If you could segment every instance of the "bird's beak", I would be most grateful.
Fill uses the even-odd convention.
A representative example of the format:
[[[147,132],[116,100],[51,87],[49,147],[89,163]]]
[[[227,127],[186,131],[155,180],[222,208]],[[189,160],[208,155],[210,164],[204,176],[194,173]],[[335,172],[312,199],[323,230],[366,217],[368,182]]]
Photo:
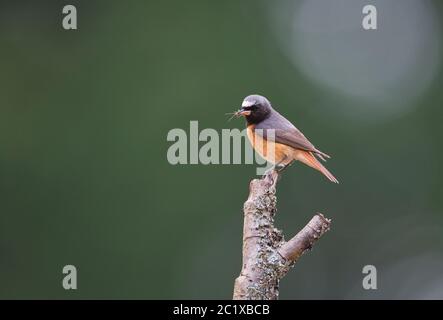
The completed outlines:
[[[251,112],[250,110],[245,110],[243,107],[234,114],[237,116],[248,116],[252,113]]]

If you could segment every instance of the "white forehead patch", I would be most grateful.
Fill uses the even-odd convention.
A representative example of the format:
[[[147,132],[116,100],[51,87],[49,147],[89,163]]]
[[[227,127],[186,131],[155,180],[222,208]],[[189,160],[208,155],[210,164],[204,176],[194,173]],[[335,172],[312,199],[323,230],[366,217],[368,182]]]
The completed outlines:
[[[255,103],[255,101],[252,101],[244,100],[242,104],[242,107],[249,107],[254,105]]]

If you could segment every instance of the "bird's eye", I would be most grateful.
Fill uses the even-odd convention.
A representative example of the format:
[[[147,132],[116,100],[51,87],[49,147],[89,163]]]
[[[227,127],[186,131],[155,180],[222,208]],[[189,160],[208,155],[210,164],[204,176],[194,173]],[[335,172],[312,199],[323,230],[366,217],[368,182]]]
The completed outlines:
[[[245,110],[256,110],[257,109],[257,105],[251,105],[253,106],[248,106],[242,108]]]

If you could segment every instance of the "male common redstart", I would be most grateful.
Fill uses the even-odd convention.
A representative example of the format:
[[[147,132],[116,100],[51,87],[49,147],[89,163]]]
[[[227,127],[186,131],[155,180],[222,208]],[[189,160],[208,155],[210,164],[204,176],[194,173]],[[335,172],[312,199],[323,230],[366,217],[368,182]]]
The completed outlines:
[[[317,160],[316,156],[324,161],[331,156],[320,151],[289,121],[279,113],[273,109],[270,102],[265,97],[258,95],[249,95],[244,100],[240,109],[234,115],[245,117],[247,124],[247,135],[253,147],[263,158],[272,163],[280,170],[286,167],[296,160],[300,161],[309,166],[319,171],[331,181],[335,183],[339,183],[337,179]],[[274,135],[273,140],[266,138],[271,136],[269,129],[271,129]],[[274,150],[273,155],[270,154],[269,150]]]

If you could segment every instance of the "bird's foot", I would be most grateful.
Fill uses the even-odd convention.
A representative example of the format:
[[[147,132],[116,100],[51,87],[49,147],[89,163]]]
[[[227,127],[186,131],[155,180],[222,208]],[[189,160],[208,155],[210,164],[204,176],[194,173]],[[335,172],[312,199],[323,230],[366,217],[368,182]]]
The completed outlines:
[[[275,169],[274,165],[273,167],[272,167],[265,171],[266,172],[262,175],[262,179],[263,179],[269,176],[272,176],[272,173]]]
[[[289,164],[285,164],[279,163],[277,164],[276,164],[267,170],[265,172],[262,177],[262,178],[266,178],[265,177],[273,174],[273,172],[281,173],[284,170],[289,166]]]
[[[281,166],[275,165],[274,166],[270,168],[266,171],[262,177],[262,179],[266,179],[270,180],[271,184],[275,186],[276,183],[280,176],[280,172],[284,169],[285,166]]]
[[[280,173],[286,169],[294,163],[294,160],[290,161],[292,162],[285,163],[281,163],[281,162],[277,164],[274,166],[276,171]]]
[[[281,164],[277,164],[273,167],[273,171],[274,170],[280,173],[281,172],[287,168],[289,166],[284,164],[279,163]]]

